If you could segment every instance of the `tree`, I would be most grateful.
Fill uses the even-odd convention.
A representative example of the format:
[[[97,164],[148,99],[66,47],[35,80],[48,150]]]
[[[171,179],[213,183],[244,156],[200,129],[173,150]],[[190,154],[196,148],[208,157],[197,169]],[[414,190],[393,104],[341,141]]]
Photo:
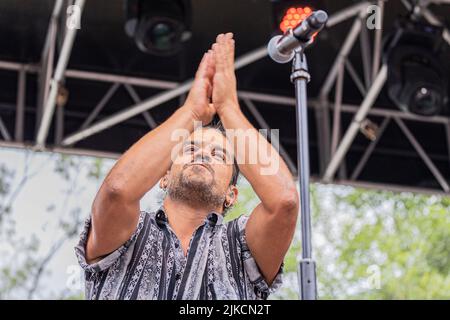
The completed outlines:
[[[313,253],[317,266],[319,297],[325,299],[448,299],[450,295],[450,218],[450,198],[442,196],[428,196],[409,193],[396,193],[384,191],[365,190],[357,188],[317,185],[311,186],[311,198],[313,218]],[[296,257],[300,252],[300,240],[295,240],[286,258],[286,274],[292,279],[296,271]],[[298,286],[291,281],[290,285],[286,286],[275,298],[291,298]]]
[[[46,281],[41,281],[45,279],[51,281],[51,273],[47,266],[66,241],[77,238],[84,214],[81,209],[81,204],[72,205],[72,201],[85,187],[79,183],[80,174],[86,174],[87,178],[96,181],[103,178],[103,160],[99,159],[83,157],[74,157],[57,154],[39,154],[45,160],[31,173],[30,164],[36,161],[36,154],[29,150],[22,151],[25,158],[23,172],[18,173],[17,170],[8,169],[3,163],[0,167],[0,257],[0,299],[17,298],[55,298],[49,292],[43,294],[41,289]],[[59,197],[53,197],[46,209],[48,220],[42,222],[41,228],[45,227],[54,235],[51,244],[42,244],[40,239],[33,233],[25,234],[18,232],[17,220],[15,216],[18,212],[14,210],[15,201],[29,181],[39,174],[43,167],[49,164],[54,164],[54,172],[62,178],[64,183]],[[60,298],[75,296],[70,292],[63,291],[55,296]],[[45,177],[38,177],[44,181]]]

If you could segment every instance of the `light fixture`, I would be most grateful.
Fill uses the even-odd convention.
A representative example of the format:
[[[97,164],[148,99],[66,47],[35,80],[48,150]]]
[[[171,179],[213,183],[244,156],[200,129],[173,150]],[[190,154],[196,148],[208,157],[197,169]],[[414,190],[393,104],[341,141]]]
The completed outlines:
[[[448,59],[443,58],[446,43],[442,40],[442,29],[437,27],[415,21],[399,21],[395,32],[388,38],[385,57],[388,64],[388,72],[387,87],[388,95],[397,107],[404,111],[425,116],[431,116],[440,114],[447,108],[448,98]]]
[[[191,34],[189,30],[190,26],[190,2],[186,0],[126,0],[125,5],[126,17],[125,30],[128,36],[134,39],[137,46],[141,51],[152,54],[164,56],[176,54],[181,48],[182,43],[190,38]]]
[[[312,13],[312,9],[310,7],[306,6],[307,7],[289,7],[286,11],[279,26],[280,30],[284,33],[289,28],[293,29],[296,26],[304,20]]]

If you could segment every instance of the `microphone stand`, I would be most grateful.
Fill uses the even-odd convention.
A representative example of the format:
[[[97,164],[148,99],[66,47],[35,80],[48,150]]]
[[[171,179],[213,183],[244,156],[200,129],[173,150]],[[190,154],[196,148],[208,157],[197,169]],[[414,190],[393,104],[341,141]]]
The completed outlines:
[[[314,33],[320,32],[328,18],[326,12],[320,10],[313,13],[293,30],[289,29],[284,35],[272,37],[268,45],[269,56],[276,62],[283,63],[289,62],[293,59],[292,70],[290,78],[295,87],[296,105],[297,149],[298,154],[297,161],[297,172],[300,189],[300,209],[302,244],[302,258],[299,263],[298,268],[298,273],[300,294],[301,300],[317,300],[317,294],[316,265],[312,257],[311,232],[311,223],[309,181],[310,176],[309,157],[308,123],[307,112],[307,84],[310,80],[304,49],[313,42]]]
[[[309,158],[308,124],[307,111],[307,84],[310,80],[306,58],[304,51],[312,42],[311,28],[315,28],[318,32],[326,22],[327,17],[326,13],[322,11],[318,11],[315,17],[315,21],[309,21],[306,25],[300,24],[293,32],[291,28],[282,36],[276,36],[271,39],[268,46],[269,54],[274,61],[280,63],[286,63],[293,59],[292,70],[290,78],[295,87],[296,105],[297,149],[298,154],[297,159],[297,171],[300,188],[300,211],[302,243],[302,258],[299,263],[298,272],[300,294],[301,300],[317,300],[316,267],[315,261],[312,258],[311,231],[311,225],[309,179],[310,175]],[[284,48],[283,51],[276,48],[279,45]],[[304,41],[302,36],[306,36]],[[317,23],[321,23],[318,27]]]
[[[316,266],[315,262],[312,258],[311,231],[311,225],[309,179],[310,175],[309,158],[308,123],[307,112],[307,84],[310,80],[310,76],[307,65],[306,57],[304,53],[304,47],[300,45],[300,48],[295,50],[290,79],[295,86],[296,104],[297,147],[298,152],[297,161],[297,173],[300,186],[300,212],[302,240],[302,258],[299,263],[298,272],[300,294],[301,300],[317,300],[316,272]]]

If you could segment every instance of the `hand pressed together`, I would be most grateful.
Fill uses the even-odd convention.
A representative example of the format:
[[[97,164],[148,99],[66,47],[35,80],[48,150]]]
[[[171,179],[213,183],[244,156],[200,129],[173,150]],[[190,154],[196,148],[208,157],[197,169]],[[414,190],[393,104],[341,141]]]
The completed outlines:
[[[234,41],[232,33],[218,35],[215,42],[210,50],[204,54],[196,73],[194,81],[185,103],[193,113],[196,120],[201,121],[205,125],[211,122],[211,121],[216,112],[219,116],[227,110],[234,110],[239,109],[235,71],[234,70]]]

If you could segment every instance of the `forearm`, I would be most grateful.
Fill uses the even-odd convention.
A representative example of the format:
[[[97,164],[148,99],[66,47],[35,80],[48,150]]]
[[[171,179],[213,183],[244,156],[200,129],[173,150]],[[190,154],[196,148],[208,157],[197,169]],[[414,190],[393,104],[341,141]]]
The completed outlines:
[[[274,211],[279,208],[280,203],[284,205],[287,202],[294,203],[298,201],[298,196],[292,176],[287,166],[279,154],[267,140],[266,138],[255,129],[244,115],[238,106],[225,108],[218,113],[222,123],[226,129],[233,129],[237,130],[233,136],[233,144],[236,157],[240,169],[242,173],[250,183],[264,206],[269,211]]]
[[[145,135],[139,140],[129,149],[125,152],[111,170],[104,182],[104,186],[108,188],[121,193],[121,195],[130,201],[139,201],[158,181],[167,171],[170,167],[171,163],[171,152],[176,145],[181,142],[179,137],[173,140],[172,135],[176,130],[187,130],[190,134],[193,130],[195,117],[190,108],[183,106],[176,111],[172,116],[159,126]]]

